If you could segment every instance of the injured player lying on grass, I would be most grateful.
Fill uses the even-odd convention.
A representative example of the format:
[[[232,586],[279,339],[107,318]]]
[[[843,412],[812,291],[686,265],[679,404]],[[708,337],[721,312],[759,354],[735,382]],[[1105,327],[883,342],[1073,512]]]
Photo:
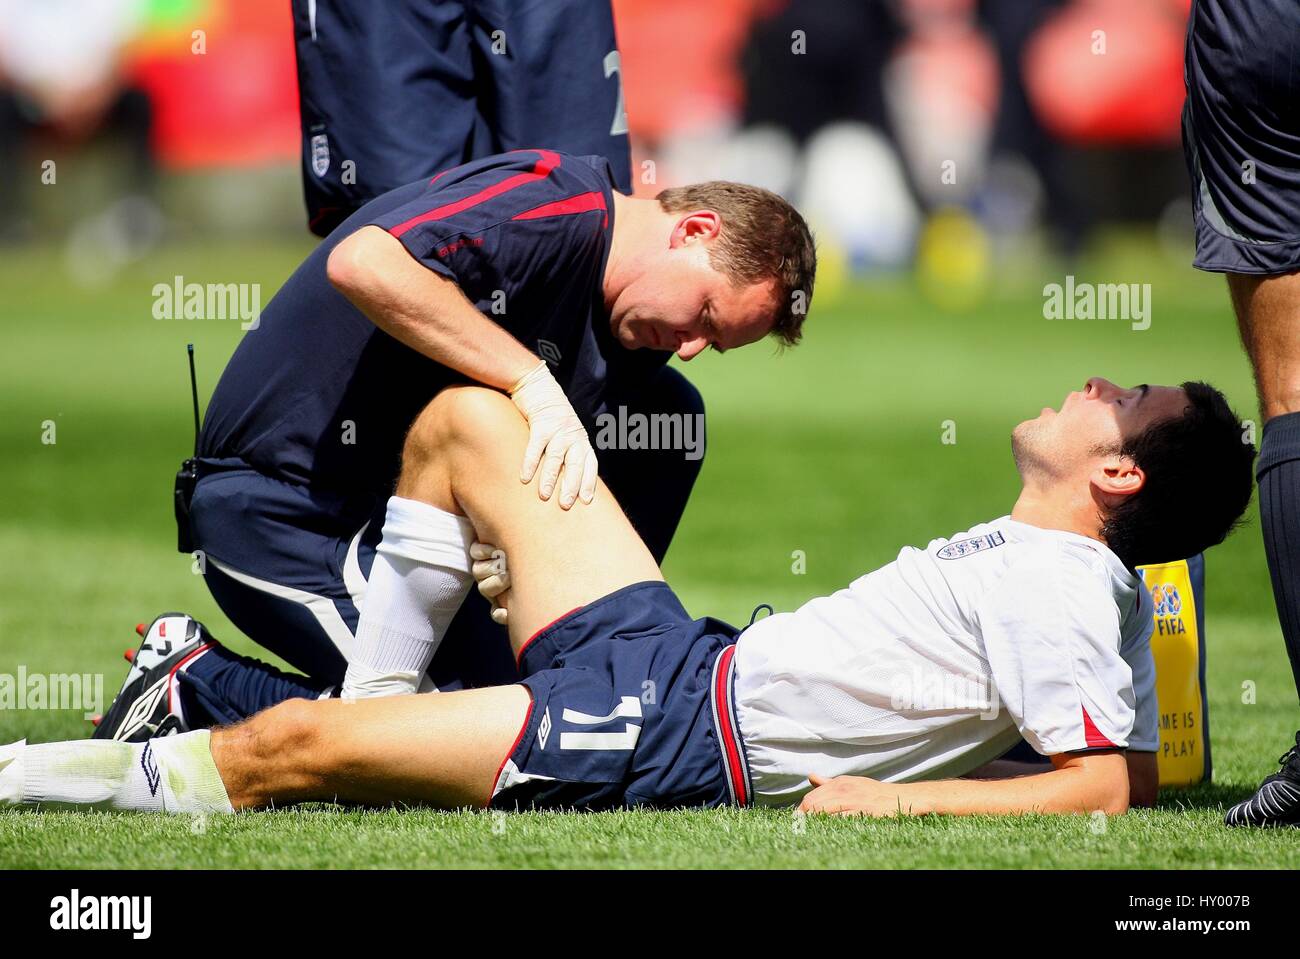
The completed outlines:
[[[410,430],[393,510],[407,512],[388,547],[448,577],[465,576],[473,538],[500,546],[509,562],[509,588],[498,578],[488,587],[504,610],[522,681],[510,686],[368,698],[290,699],[235,725],[137,742],[18,743],[0,749],[0,804],[67,803],[113,809],[231,811],[306,801],[506,808],[598,808],[798,804],[806,811],[883,815],[911,813],[1125,812],[1131,801],[1152,802],[1158,729],[1149,638],[1153,611],[1134,566],[1195,554],[1223,540],[1249,502],[1253,452],[1222,396],[1204,384],[1124,389],[1094,378],[1062,405],[1016,427],[1012,445],[1023,488],[1010,514],[922,548],[904,548],[895,561],[794,612],[769,616],[742,630],[687,614],[606,488],[588,506],[567,511],[542,500],[517,477],[528,430],[504,395],[478,387],[448,388],[421,415]],[[415,681],[409,637],[358,651],[361,691]],[[962,779],[1023,739],[1053,762],[1050,771],[1006,780]]]

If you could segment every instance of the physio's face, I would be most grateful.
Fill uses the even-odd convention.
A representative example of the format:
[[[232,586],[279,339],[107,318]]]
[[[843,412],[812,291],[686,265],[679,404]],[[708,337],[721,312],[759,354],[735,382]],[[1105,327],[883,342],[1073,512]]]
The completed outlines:
[[[1069,393],[1058,411],[1045,407],[1037,418],[1020,423],[1013,432],[1013,446],[1020,468],[1040,469],[1057,476],[1090,470],[1099,456],[1098,450],[1121,448],[1126,439],[1137,435],[1153,423],[1181,415],[1189,402],[1185,391],[1177,387],[1142,385],[1125,389],[1098,376],[1086,381],[1082,390]]]
[[[710,265],[707,241],[690,238],[651,253],[645,269],[619,293],[611,311],[611,329],[621,345],[629,349],[644,348],[674,352],[683,360],[689,360],[709,347],[722,352],[755,342],[770,332],[775,316],[775,283],[771,280],[738,288]]]

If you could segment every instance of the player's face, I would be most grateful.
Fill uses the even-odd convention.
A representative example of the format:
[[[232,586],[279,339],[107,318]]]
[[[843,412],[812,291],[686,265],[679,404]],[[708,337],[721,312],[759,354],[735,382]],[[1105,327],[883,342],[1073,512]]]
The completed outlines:
[[[645,348],[673,352],[685,362],[709,348],[722,352],[755,342],[771,331],[775,315],[774,280],[737,288],[710,264],[707,239],[689,237],[656,253],[641,274],[620,293],[611,310],[611,327],[619,342],[627,349]]]
[[[1019,424],[1013,432],[1013,446],[1022,469],[1041,469],[1052,475],[1065,476],[1092,469],[1100,451],[1120,448],[1126,439],[1136,435],[1154,423],[1181,415],[1189,402],[1185,391],[1177,387],[1142,385],[1124,389],[1098,376],[1088,379],[1082,390],[1069,393],[1058,411],[1045,407],[1037,418]]]

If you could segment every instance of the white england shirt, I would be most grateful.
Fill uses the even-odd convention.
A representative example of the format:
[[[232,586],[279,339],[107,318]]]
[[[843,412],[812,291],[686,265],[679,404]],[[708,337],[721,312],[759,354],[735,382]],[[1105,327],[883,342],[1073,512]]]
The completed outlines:
[[[808,775],[857,775],[896,782],[960,776],[1001,755],[1022,736],[1042,755],[1116,746],[1154,752],[1159,742],[1154,665],[1149,645],[1153,622],[1151,598],[1141,582],[1104,544],[1074,533],[1039,528],[1004,517],[919,548],[905,547],[893,562],[791,612],[769,616],[743,631],[735,651],[735,700],[757,803],[791,804],[809,790]]]

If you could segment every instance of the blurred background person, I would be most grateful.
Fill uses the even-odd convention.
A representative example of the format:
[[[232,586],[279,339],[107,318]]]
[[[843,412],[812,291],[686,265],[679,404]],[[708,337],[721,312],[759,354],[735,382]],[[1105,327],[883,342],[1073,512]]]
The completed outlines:
[[[543,147],[575,155],[600,155],[609,159],[621,191],[630,189],[628,129],[621,82],[621,62],[608,0],[548,0],[524,4],[510,0],[292,0],[302,128],[302,174],[311,230],[323,237],[361,205],[383,193],[474,159],[514,150]]]
[[[55,150],[74,154],[91,144],[108,142],[122,146],[127,160],[119,168],[118,196],[104,204],[106,208],[87,211],[82,218],[101,213],[99,238],[130,245],[144,240],[156,214],[152,205],[156,169],[151,145],[152,105],[147,95],[123,70],[123,52],[142,27],[144,8],[143,0],[0,0],[0,168],[10,172],[23,169],[30,157]],[[0,191],[0,241],[27,239],[32,230],[29,192],[15,182]],[[46,182],[57,182],[58,166],[42,163],[41,174]]]
[[[115,197],[163,190],[172,230],[284,231],[295,200],[284,188],[294,160],[315,231],[322,235],[366,198],[475,156],[546,142],[565,151],[606,155],[624,187],[646,196],[677,184],[715,178],[738,179],[773,189],[795,202],[817,227],[824,248],[823,291],[832,294],[836,261],[842,274],[915,269],[918,283],[942,305],[957,309],[984,294],[1000,263],[1041,260],[1044,243],[1072,258],[1089,242],[1095,225],[1125,222],[1155,226],[1163,243],[1190,223],[1190,206],[1180,189],[1181,55],[1189,0],[715,0],[612,0],[566,0],[513,6],[501,0],[409,0],[385,4],[293,2],[291,11],[247,0],[0,0],[0,61],[4,65],[3,150],[37,175],[28,147],[44,129],[74,156],[96,154],[98,132],[123,131],[134,154]],[[29,220],[37,232],[66,228],[68,217],[29,205],[30,215],[5,218],[7,229]],[[7,194],[9,204],[25,203],[26,186]]]

